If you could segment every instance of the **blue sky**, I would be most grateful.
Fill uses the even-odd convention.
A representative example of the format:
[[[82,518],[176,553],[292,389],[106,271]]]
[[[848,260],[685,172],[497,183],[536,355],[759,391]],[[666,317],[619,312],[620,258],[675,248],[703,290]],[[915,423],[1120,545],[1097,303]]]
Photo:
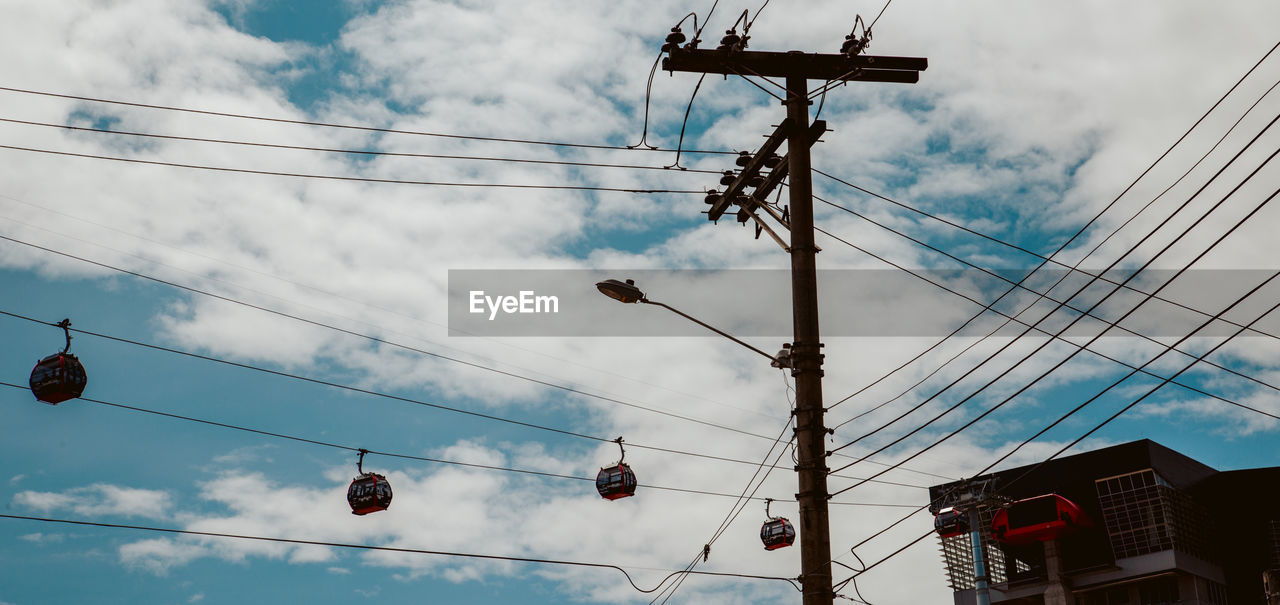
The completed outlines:
[[[789,417],[789,384],[754,353],[715,337],[464,337],[448,333],[448,271],[583,269],[621,278],[647,269],[785,269],[785,253],[730,221],[707,223],[701,194],[431,186],[207,171],[0,148],[0,382],[24,385],[33,362],[63,347],[56,321],[72,318],[74,351],[87,366],[91,399],[342,446],[305,443],[79,400],[47,407],[22,388],[1,387],[0,495],[5,514],[282,538],[621,565],[645,588],[688,563],[730,511],[735,498],[642,487],[637,497],[604,502],[587,482],[372,454],[364,468],[388,474],[396,494],[390,511],[355,518],[343,499],[356,459],[350,448],[587,478],[616,459],[619,434],[643,485],[737,495],[753,466],[651,449],[655,447],[758,462],[779,433]],[[667,152],[559,147],[250,120],[71,99],[42,93],[393,130],[617,146],[640,141],[648,70],[668,29],[692,10],[703,24],[711,4],[432,1],[136,0],[45,4],[0,0],[0,88],[0,103],[0,145],[159,162],[386,180],[702,191],[715,186],[727,156],[686,153],[677,171],[325,153],[320,148],[668,167],[696,76],[659,73],[649,96],[649,141]],[[871,54],[929,57],[919,85],[857,84],[831,89],[820,110],[832,129],[814,149],[815,168],[997,239],[1047,256],[1098,213],[1275,44],[1273,3],[1020,3],[895,1],[875,28]],[[233,603],[283,599],[311,603],[648,602],[617,571],[242,541],[0,518],[0,603]],[[1084,352],[971,428],[834,502],[832,543],[837,555],[926,501],[924,486],[972,474],[1128,370]],[[1280,59],[1271,56],[1180,146],[1060,256],[1098,271],[1116,261],[1268,124],[1280,101],[1266,91],[1280,76]],[[1274,418],[1167,386],[1073,450],[1148,437],[1222,470],[1280,465]],[[1179,270],[1274,190],[1280,173],[1270,164],[1165,254],[1156,254],[1278,146],[1271,131],[1120,266]],[[829,426],[875,409],[832,435],[831,448],[847,443],[940,390],[1010,341],[994,338],[942,366],[976,339],[971,331],[830,411]],[[743,79],[707,78],[697,95],[683,145],[696,150],[753,150],[783,115],[777,101]],[[1028,271],[1038,259],[816,176],[816,194],[985,269]],[[881,2],[770,2],[752,27],[751,49],[834,52],[857,16],[874,17]],[[829,407],[934,344],[939,337],[828,338],[824,400]],[[817,226],[905,267],[930,270],[968,293],[982,280],[960,264],[836,207],[818,204]],[[864,478],[934,442],[1026,385],[1074,350],[1058,342],[1010,371],[958,410],[847,473]],[[937,554],[927,540],[867,574],[857,585],[870,602],[935,602],[950,598]],[[716,542],[703,570],[785,578],[798,574],[798,548],[765,553],[757,540],[764,504],[754,500]],[[942,290],[844,289],[828,283],[824,318],[887,308],[959,326],[972,307]],[[1275,210],[1265,207],[1194,266],[1203,280],[1237,269],[1276,271]],[[889,442],[969,395],[1045,342],[1026,337],[913,415],[843,452],[858,456]],[[1005,466],[1048,457],[1157,383],[1132,379],[1017,453]],[[728,604],[796,598],[784,581],[693,577],[670,601]],[[1277,389],[1200,365],[1178,378],[1206,392],[1280,415]],[[1280,383],[1276,338],[1257,336],[1232,341],[1211,360],[1272,385]],[[713,324],[763,296],[743,282],[719,292],[648,291]],[[1215,313],[1248,288],[1223,280],[1172,286],[1171,299]],[[887,265],[831,238],[819,237],[821,269],[885,269]],[[756,495],[778,499],[771,512],[795,518],[795,481],[785,455]],[[650,321],[662,310],[599,301],[579,318],[594,325]],[[858,549],[866,561],[887,555],[931,527],[924,514]],[[1148,362],[1157,345],[1134,337],[1105,337],[1090,347],[1136,366]],[[313,148],[301,150],[131,137],[12,122],[18,121]],[[709,46],[740,12],[760,6],[719,4],[703,36]],[[1165,315],[1145,311],[1133,323],[1172,344]],[[1165,197],[1156,198],[1243,116],[1218,149]],[[1271,286],[1231,318],[1248,322],[1277,298]],[[571,432],[586,438],[478,417],[476,413]],[[1151,368],[1168,376],[1186,362],[1161,358]],[[1197,337],[1183,347],[1199,354],[1220,341]],[[1015,312],[1034,299],[1024,293],[1000,307]],[[774,351],[778,339],[750,338],[752,345]],[[833,491],[855,481],[833,476]]]

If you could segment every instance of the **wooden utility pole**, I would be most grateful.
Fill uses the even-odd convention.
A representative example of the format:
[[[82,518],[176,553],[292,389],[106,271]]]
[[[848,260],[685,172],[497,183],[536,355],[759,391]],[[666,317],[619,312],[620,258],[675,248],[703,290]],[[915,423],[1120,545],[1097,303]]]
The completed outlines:
[[[730,205],[736,205],[763,226],[765,222],[752,212],[758,208],[768,209],[765,196],[786,174],[790,178],[790,220],[772,214],[790,233],[790,246],[785,246],[791,256],[794,334],[791,350],[791,366],[796,385],[795,434],[797,446],[800,518],[801,576],[804,605],[831,605],[834,600],[826,460],[824,413],[821,390],[822,364],[817,291],[810,148],[826,126],[810,129],[808,80],[915,83],[919,72],[928,66],[923,58],[881,57],[841,54],[809,54],[798,51],[783,53],[742,50],[742,43],[727,44],[728,36],[718,50],[700,50],[688,45],[668,44],[669,56],[662,62],[665,70],[747,76],[785,78],[787,118],[718,199],[710,199],[709,219],[717,220]],[[743,187],[755,176],[784,137],[788,143],[787,155],[752,196],[739,195]]]

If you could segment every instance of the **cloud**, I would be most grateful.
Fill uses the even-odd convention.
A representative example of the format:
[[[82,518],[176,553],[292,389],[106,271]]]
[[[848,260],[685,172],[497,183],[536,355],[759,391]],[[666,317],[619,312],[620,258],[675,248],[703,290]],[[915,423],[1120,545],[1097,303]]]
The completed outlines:
[[[27,490],[15,494],[12,501],[14,505],[39,510],[45,514],[68,509],[76,514],[89,516],[110,515],[163,519],[168,517],[172,502],[170,494],[165,491],[134,488],[99,483],[87,487],[75,488],[61,492],[40,492]]]

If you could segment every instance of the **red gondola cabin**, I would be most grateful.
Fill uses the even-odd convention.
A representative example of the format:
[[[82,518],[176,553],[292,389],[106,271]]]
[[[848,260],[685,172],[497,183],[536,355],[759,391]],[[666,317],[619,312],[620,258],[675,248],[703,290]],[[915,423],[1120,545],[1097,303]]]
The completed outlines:
[[[87,375],[83,366],[73,353],[60,352],[46,357],[37,363],[31,373],[29,381],[30,389],[38,400],[52,405],[81,396],[87,384]]]
[[[951,508],[947,508],[940,511],[935,517],[935,529],[940,538],[947,538],[962,535],[969,532],[969,528],[967,516],[964,512]]]
[[[597,490],[602,497],[608,500],[614,500],[634,495],[637,485],[637,480],[629,465],[621,462],[615,466],[602,468],[597,475],[596,484]]]
[[[760,536],[765,549],[771,551],[792,545],[796,537],[796,532],[793,525],[785,518],[779,517],[772,517],[762,525]]]
[[[392,490],[385,476],[375,473],[363,473],[352,481],[349,487],[347,498],[353,514],[358,515],[364,515],[374,512],[385,510],[389,507],[392,497]]]
[[[1000,508],[994,515],[992,525],[992,535],[997,541],[1012,545],[1021,545],[1052,540],[1081,528],[1093,525],[1091,521],[1079,506],[1056,493],[1016,501],[1007,508]]]

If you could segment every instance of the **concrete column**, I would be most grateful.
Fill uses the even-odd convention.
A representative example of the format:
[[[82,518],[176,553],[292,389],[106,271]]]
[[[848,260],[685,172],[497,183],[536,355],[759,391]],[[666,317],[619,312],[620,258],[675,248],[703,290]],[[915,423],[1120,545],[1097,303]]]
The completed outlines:
[[[1048,584],[1044,596],[1044,605],[1074,605],[1072,595],[1067,580],[1061,575],[1061,565],[1056,540],[1051,540],[1043,543],[1045,555],[1046,576]]]

